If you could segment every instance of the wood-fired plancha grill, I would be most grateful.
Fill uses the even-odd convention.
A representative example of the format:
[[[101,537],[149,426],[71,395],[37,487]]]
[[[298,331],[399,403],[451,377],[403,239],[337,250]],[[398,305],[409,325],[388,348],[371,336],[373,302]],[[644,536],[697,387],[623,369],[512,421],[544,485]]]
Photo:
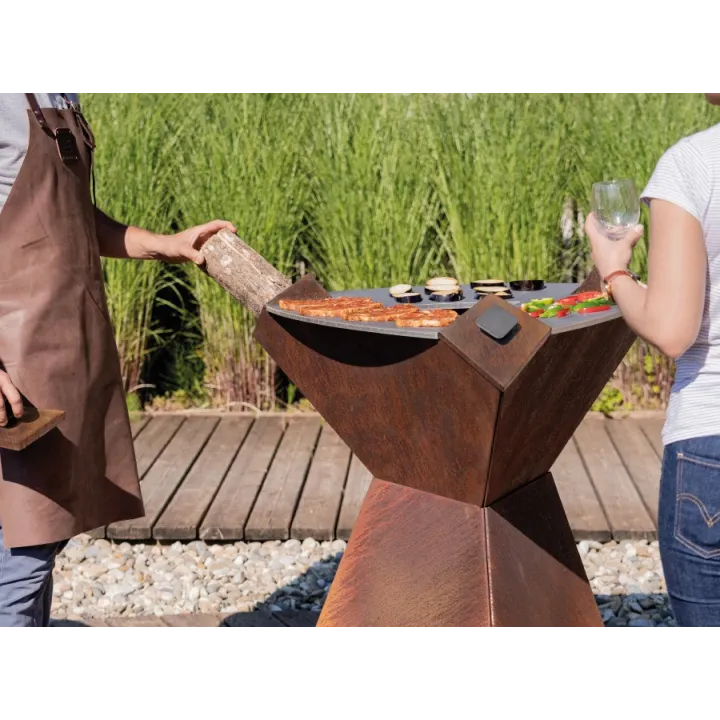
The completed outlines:
[[[207,247],[208,272],[244,303],[260,312],[255,337],[374,476],[318,623],[323,626],[601,625],[601,620],[550,471],[553,464],[635,338],[616,309],[601,313],[545,320],[535,319],[516,306],[532,297],[562,297],[577,289],[571,285],[550,286],[537,293],[516,293],[511,302],[493,297],[455,301],[449,306],[464,311],[448,328],[399,328],[393,322],[367,323],[304,316],[278,307],[279,299],[321,299],[329,294],[309,275],[292,285],[233,235],[223,230]],[[338,294],[367,296],[392,306],[387,289],[347,291]],[[579,290],[601,289],[595,271]],[[270,273],[265,287],[258,278]]]

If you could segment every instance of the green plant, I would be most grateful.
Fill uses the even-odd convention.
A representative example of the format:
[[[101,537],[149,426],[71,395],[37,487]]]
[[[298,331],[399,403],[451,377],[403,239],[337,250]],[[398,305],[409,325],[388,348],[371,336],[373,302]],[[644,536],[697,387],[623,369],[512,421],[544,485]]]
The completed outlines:
[[[142,402],[137,394],[133,392],[126,395],[126,403],[129,413],[135,413],[139,412],[143,410]]]
[[[160,94],[156,95],[114,94],[97,96],[91,95],[84,99],[97,141],[96,162],[96,195],[98,207],[112,217],[120,221],[164,233],[170,232],[177,213],[175,179],[177,171],[180,138],[184,132],[182,119],[188,119],[182,96]],[[103,264],[108,304],[120,357],[123,380],[127,392],[139,384],[145,359],[161,337],[160,329],[152,326],[152,314],[157,294],[163,284],[170,281],[161,263],[123,260],[105,260]]]
[[[297,387],[293,383],[289,383],[287,387],[287,405],[291,407],[294,403],[297,395]]]
[[[571,281],[582,279],[590,263],[583,227],[592,182],[613,177],[632,177],[642,189],[663,151],[685,135],[716,123],[716,111],[696,95],[645,94],[477,95],[190,95],[90,95],[83,98],[98,140],[97,181],[99,207],[120,220],[166,232],[221,216],[236,223],[240,236],[290,277],[299,265],[308,266],[330,290],[423,281],[431,274],[455,274],[464,282],[478,276],[533,277]],[[156,263],[104,262],[108,297],[127,392],[144,383],[155,385],[169,403],[246,404],[268,410],[279,404],[308,405],[291,386],[279,381],[275,366],[253,339],[254,319],[203,274],[190,267],[185,280]],[[595,406],[605,411],[621,407],[663,407],[669,396],[674,366],[645,343],[635,343]],[[647,269],[646,244],[639,245],[633,268],[644,276]],[[173,302],[179,310],[159,313],[159,303]],[[182,328],[167,320],[183,314]]]
[[[601,392],[599,396],[592,406],[592,410],[596,412],[601,412],[607,415],[619,409],[624,405],[625,401],[622,391],[618,388],[608,384]]]
[[[311,124],[311,151],[308,156],[308,173],[312,176],[311,212],[312,222],[306,234],[304,249],[312,267],[329,290],[372,287],[408,282],[421,283],[440,265],[440,247],[431,234],[441,208],[430,182],[431,162],[423,147],[422,119],[417,115],[416,100],[404,96],[350,95],[315,96],[310,102]]]
[[[450,268],[465,283],[477,276],[518,278],[539,277],[553,279],[557,276],[556,251],[560,234],[559,220],[566,197],[566,187],[571,165],[571,126],[561,121],[567,109],[566,97],[557,95],[452,95],[439,98],[424,95],[419,104],[423,113],[427,152],[433,157],[433,181],[442,205],[443,215],[438,224],[438,232],[450,261]]]
[[[286,275],[291,274],[307,201],[307,181],[302,169],[308,100],[302,96],[242,95],[203,95],[196,120],[194,142],[184,144],[178,179],[182,189],[182,224],[191,226],[217,216],[231,220],[244,240]],[[253,340],[254,318],[212,280],[194,268],[189,268],[189,275],[199,307],[206,385],[218,403],[229,405],[240,402],[263,410],[274,407],[275,365]]]

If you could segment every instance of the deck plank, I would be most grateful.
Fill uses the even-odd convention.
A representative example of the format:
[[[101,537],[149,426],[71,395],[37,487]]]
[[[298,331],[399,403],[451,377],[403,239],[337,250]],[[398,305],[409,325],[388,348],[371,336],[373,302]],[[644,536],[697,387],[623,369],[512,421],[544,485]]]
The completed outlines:
[[[178,482],[162,499],[155,496],[149,505],[156,518],[149,528],[153,537],[163,540],[188,540],[199,536],[204,540],[283,539],[287,537],[348,540],[372,478],[369,472],[338,438],[333,449],[325,449],[325,434],[331,438],[332,430],[315,428],[314,440],[295,450],[286,443],[282,453],[279,448],[286,425],[298,422],[320,423],[318,416],[297,418],[232,416],[210,419],[220,423],[202,453],[189,463],[183,476],[165,477],[167,463],[176,463],[181,443],[174,440],[189,418],[181,415],[134,415],[130,423],[144,498],[159,482],[166,490]],[[660,465],[663,450],[661,436],[664,418],[661,413],[610,421],[589,416],[551,469],[576,540],[655,536]],[[233,433],[228,428],[225,441],[221,441],[221,426],[227,422],[251,429],[231,447]],[[133,539],[119,535],[120,522],[109,533],[105,527],[89,533],[92,538]],[[328,460],[337,452],[341,462],[349,463],[346,479],[342,479],[337,459]],[[156,471],[152,468],[162,459],[163,463]]]
[[[151,418],[145,415],[141,415],[137,416],[131,415],[130,420],[131,432],[133,439],[136,439],[140,433],[146,426]]]
[[[354,454],[351,461],[337,525],[336,535],[338,539],[348,540],[372,480],[372,474]]]
[[[173,423],[166,423],[167,418],[162,418],[156,426],[152,437],[144,438],[141,444],[136,437],[149,425],[150,418],[146,415],[130,419],[130,425],[138,468],[138,473],[141,478],[147,470],[161,452],[172,435]],[[104,525],[86,534],[93,540],[104,538],[107,533]]]
[[[606,427],[611,439],[624,463],[637,490],[640,495],[649,514],[657,527],[657,519],[661,464],[656,451],[643,431],[639,422],[631,419],[608,421]]]
[[[351,451],[345,443],[329,425],[325,424],[323,427],[291,526],[291,538],[303,540],[310,537],[322,541],[334,539],[335,529],[350,461]]]
[[[293,418],[289,423],[246,526],[245,533],[246,539],[253,541],[276,540],[285,540],[289,538],[292,520],[321,427],[320,418]]]
[[[283,421],[278,417],[259,417],[254,423],[243,445],[227,473],[199,529],[199,537],[204,540],[216,540],[235,541],[244,539],[245,527],[263,482],[283,435],[284,429]]]
[[[110,539],[151,539],[153,525],[198,456],[219,420],[212,417],[188,417],[182,425],[143,479],[141,487],[146,513],[144,517],[112,524],[107,529],[107,534]]]
[[[609,541],[612,537],[609,524],[587,472],[572,438],[556,461],[551,470],[570,525],[576,540],[595,540],[599,542]]]
[[[134,444],[139,477],[143,477],[171,440],[180,427],[184,419],[182,416],[169,415],[152,417]]]
[[[642,418],[637,421],[651,444],[658,458],[662,460],[664,449],[662,439],[662,431],[665,421],[664,415],[663,417]]]
[[[585,418],[575,433],[578,449],[587,469],[607,517],[614,540],[647,538],[656,539],[656,528],[644,505],[640,496],[614,447],[606,430],[606,420],[589,419]]]
[[[222,481],[245,438],[252,423],[252,419],[248,417],[229,417],[221,419],[198,458],[154,526],[153,537],[159,540],[191,540],[197,538],[199,526]]]

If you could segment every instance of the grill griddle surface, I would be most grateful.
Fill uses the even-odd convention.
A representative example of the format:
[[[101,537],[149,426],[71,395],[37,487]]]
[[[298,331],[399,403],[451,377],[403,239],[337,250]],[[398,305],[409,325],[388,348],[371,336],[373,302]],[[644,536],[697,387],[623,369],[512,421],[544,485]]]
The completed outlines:
[[[267,303],[267,309],[271,314],[313,324],[374,333],[431,339],[437,339],[442,328],[413,328],[399,327],[393,322],[367,322],[347,321],[339,318],[305,316],[295,311],[283,310],[275,303]],[[551,327],[553,333],[564,332],[590,326],[621,317],[621,311],[615,306],[608,311],[583,315],[572,314],[564,318],[549,318],[540,320]],[[544,290],[527,292],[513,291],[513,298],[506,301],[512,305],[518,307],[529,300],[550,297],[556,300],[572,294],[579,288],[577,284],[557,284],[549,283]],[[475,291],[468,285],[461,285],[465,299],[452,302],[432,302],[424,291],[424,286],[414,286],[412,291],[422,294],[423,301],[411,305],[420,309],[453,309],[459,311],[473,307],[479,300],[475,300]],[[334,297],[367,297],[388,307],[400,305],[389,295],[388,288],[337,291],[329,294]]]

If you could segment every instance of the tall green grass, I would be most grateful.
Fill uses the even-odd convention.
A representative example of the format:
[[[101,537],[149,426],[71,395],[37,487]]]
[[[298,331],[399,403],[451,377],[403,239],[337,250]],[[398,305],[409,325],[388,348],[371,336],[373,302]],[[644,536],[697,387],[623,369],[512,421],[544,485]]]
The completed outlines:
[[[540,95],[92,95],[84,98],[98,138],[97,174],[99,206],[116,218],[163,232],[221,217],[236,223],[240,236],[290,277],[311,268],[328,289],[380,286],[404,281],[417,283],[436,273],[457,275],[464,282],[481,276],[532,277],[569,281],[582,279],[591,263],[583,228],[592,182],[613,177],[632,177],[642,189],[663,151],[683,136],[714,124],[720,117],[699,95]],[[208,278],[190,267],[187,284],[199,307],[198,317],[185,317],[188,331],[197,326],[204,369],[203,383],[216,404],[270,408],[276,404],[276,368],[252,339],[254,320]],[[158,291],[169,279],[160,264],[111,261],[105,264],[109,300],[127,387],[153,380],[143,374],[148,355],[162,339],[163,328],[151,324]],[[672,379],[672,365],[640,342],[626,358],[600,402],[601,408],[624,404],[663,405]],[[637,249],[634,267],[644,274],[648,263],[645,244]]]
[[[183,98],[176,95],[161,95],[114,94],[84,96],[82,100],[89,110],[88,115],[98,142],[96,154],[96,196],[98,207],[116,220],[163,233],[169,233],[178,215],[176,177],[178,161],[181,155],[181,142],[187,135],[187,112]],[[162,264],[112,259],[103,262],[109,310],[112,318],[126,392],[130,392],[141,383],[144,360],[161,338],[162,328],[154,327],[151,321],[158,291],[169,279]]]
[[[216,217],[233,221],[240,237],[289,277],[293,274],[298,242],[307,208],[308,180],[304,174],[303,159],[309,100],[302,96],[243,95],[210,95],[199,98],[194,141],[185,145],[176,165],[181,191],[180,217],[184,226],[195,225]],[[261,409],[269,409],[275,406],[275,365],[252,338],[254,318],[214,282],[195,268],[190,268],[190,277],[199,305],[203,341],[202,352],[206,371],[205,382],[213,397],[223,405],[246,404]]]
[[[402,96],[332,95],[313,97],[309,106],[311,143],[307,164],[312,186],[310,199],[312,223],[305,236],[304,250],[312,268],[329,289],[374,287],[404,282],[420,283],[442,265],[442,251],[433,231],[441,209],[432,185],[432,158],[421,151],[423,138],[422,118],[418,116],[415,99]]]
[[[424,122],[425,140],[421,147],[434,159],[432,180],[440,199],[444,215],[439,220],[438,229],[453,272],[465,283],[478,276],[555,278],[558,274],[556,241],[559,235],[559,221],[566,198],[568,177],[572,169],[572,127],[563,120],[567,110],[567,98],[557,95],[451,95],[442,97],[424,96],[420,102]]]

